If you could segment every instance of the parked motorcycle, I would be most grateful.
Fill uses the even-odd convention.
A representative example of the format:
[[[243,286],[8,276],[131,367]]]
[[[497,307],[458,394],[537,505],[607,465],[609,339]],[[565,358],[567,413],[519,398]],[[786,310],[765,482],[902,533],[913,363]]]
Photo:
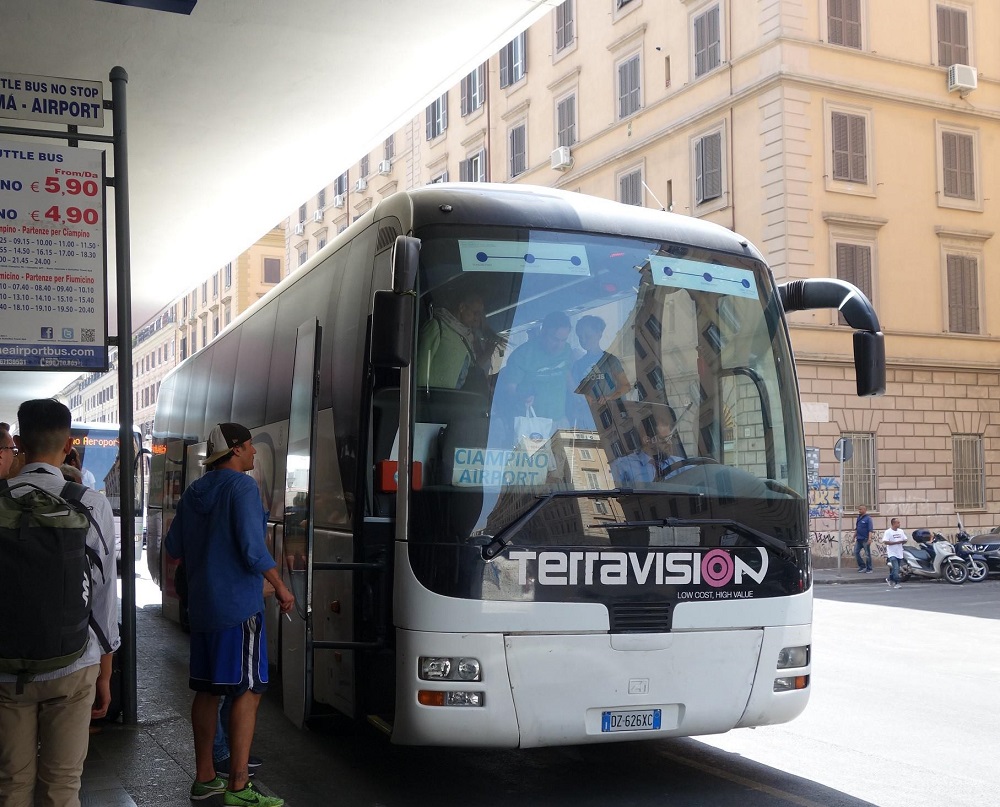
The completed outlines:
[[[956,555],[964,560],[967,566],[969,582],[980,582],[986,579],[991,571],[985,554],[977,550],[976,545],[970,541],[970,536],[965,531],[959,531],[954,546]]]
[[[900,568],[900,580],[905,581],[913,577],[933,579],[943,579],[952,584],[963,584],[968,576],[968,567],[964,560],[957,556],[954,547],[941,535],[925,529],[918,529],[913,532],[913,539],[921,546],[917,548],[906,545],[902,546],[904,555]]]

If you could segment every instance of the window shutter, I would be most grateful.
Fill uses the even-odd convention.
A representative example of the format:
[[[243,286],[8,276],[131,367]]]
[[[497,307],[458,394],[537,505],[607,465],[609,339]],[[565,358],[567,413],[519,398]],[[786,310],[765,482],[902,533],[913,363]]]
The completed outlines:
[[[831,123],[833,146],[833,176],[834,180],[848,181],[850,177],[850,146],[848,116],[843,113],[833,112],[831,119]]]
[[[440,131],[442,132],[447,129],[448,123],[448,94],[446,91],[438,100],[441,124]]]
[[[969,256],[947,255],[947,276],[949,315],[949,331],[956,333],[979,333],[978,272],[977,259]]]
[[[474,73],[463,78],[461,85],[460,112],[463,117],[469,114],[471,110],[470,101],[470,86]]]
[[[475,96],[475,108],[479,108],[484,103],[485,95],[485,77],[486,71],[484,65],[480,65],[475,72],[476,91]]]
[[[695,144],[695,163],[696,185],[696,201],[699,205],[706,200],[704,182],[705,182],[703,166],[704,139],[699,139]]]
[[[950,66],[954,64],[967,64],[969,59],[967,14],[964,10],[938,5],[937,10],[938,57],[940,66]]]
[[[942,147],[944,192],[946,196],[959,196],[958,166],[958,149],[957,134],[945,131],[942,135]]]
[[[696,77],[705,74],[708,70],[707,54],[708,44],[708,35],[706,15],[704,14],[695,19],[694,23],[695,35],[695,73]]]
[[[500,87],[506,87],[511,83],[510,76],[511,69],[510,64],[512,53],[512,43],[501,49],[499,61],[500,75]]]
[[[937,13],[938,57],[940,66],[949,66],[953,63],[951,59],[951,19],[950,10],[943,6],[937,6]]]
[[[470,181],[470,164],[471,160],[467,159],[460,162],[460,181],[465,182]]]
[[[431,141],[433,137],[434,108],[434,104],[432,104],[427,107],[425,112],[426,122],[426,140]]]
[[[871,247],[861,245],[838,243],[836,247],[836,269],[838,278],[854,285],[871,300],[872,296],[871,257]],[[847,325],[846,319],[842,315],[838,315],[838,324]]]
[[[716,132],[704,138],[705,144],[705,167],[704,171],[705,179],[705,198],[710,200],[720,197],[722,192],[721,159],[721,133]]]
[[[832,44],[845,45],[846,40],[844,30],[844,6],[845,0],[828,0],[828,41]]]
[[[845,45],[852,48],[860,49],[862,45],[861,13],[860,0],[844,0],[844,23]]]
[[[708,65],[708,70],[712,70],[720,64],[720,49],[721,45],[720,36],[720,29],[719,8],[715,7],[707,13],[708,21],[708,53],[707,57]]]
[[[867,183],[865,124],[865,117],[858,115],[849,115],[848,120],[848,135],[850,154],[850,177],[851,181]]]
[[[964,199],[975,199],[976,195],[975,190],[974,143],[972,135],[957,135],[957,159],[958,181],[958,195]]]

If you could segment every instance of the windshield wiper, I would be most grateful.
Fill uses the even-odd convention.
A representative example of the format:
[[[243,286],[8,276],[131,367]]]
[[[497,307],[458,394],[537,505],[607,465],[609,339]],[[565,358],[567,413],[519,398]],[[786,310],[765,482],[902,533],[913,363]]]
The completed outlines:
[[[758,544],[771,549],[782,558],[794,562],[796,558],[792,550],[785,544],[774,537],[741,522],[729,519],[701,519],[668,517],[659,519],[628,521],[593,525],[609,530],[656,526],[661,527],[705,526],[721,526],[731,528],[743,535],[754,539]]]
[[[489,537],[489,541],[483,546],[482,553],[485,560],[491,560],[501,553],[511,543],[507,539],[522,528],[539,510],[552,500],[559,498],[611,498],[619,496],[649,493],[660,495],[658,491],[636,491],[630,488],[617,488],[606,490],[567,490],[555,491],[538,497],[534,503],[511,523],[501,529],[495,536]]]

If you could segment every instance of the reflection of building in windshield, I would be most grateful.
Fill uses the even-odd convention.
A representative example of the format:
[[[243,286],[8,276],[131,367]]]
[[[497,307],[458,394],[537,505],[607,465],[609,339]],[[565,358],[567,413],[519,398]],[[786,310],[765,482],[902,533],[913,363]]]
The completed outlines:
[[[542,543],[558,545],[591,544],[607,544],[608,532],[602,525],[620,520],[624,514],[617,500],[594,497],[559,497],[546,504],[535,517],[537,524],[525,526],[525,535],[511,537],[515,543]],[[554,489],[571,490],[610,490],[613,485],[607,454],[600,444],[597,431],[562,429],[556,432],[550,443],[554,460],[549,482],[557,482]],[[536,502],[540,491],[536,487],[508,486],[500,493],[486,523],[485,533],[494,534],[515,520]]]

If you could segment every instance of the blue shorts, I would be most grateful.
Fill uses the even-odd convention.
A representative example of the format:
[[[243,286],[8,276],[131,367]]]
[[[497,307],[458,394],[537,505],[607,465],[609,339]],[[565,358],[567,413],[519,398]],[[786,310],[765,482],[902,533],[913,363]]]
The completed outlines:
[[[237,697],[247,691],[260,694],[266,691],[268,682],[268,664],[265,634],[262,614],[258,613],[242,624],[225,630],[205,632],[192,631],[190,641],[190,671],[189,686],[193,691]]]

